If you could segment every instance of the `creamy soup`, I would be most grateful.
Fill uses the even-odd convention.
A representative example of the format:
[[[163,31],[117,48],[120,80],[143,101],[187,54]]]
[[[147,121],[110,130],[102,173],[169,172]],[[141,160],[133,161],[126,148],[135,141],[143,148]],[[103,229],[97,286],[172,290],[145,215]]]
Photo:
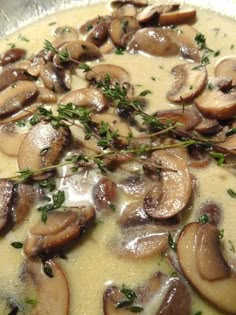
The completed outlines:
[[[164,25],[157,28],[158,14],[143,20],[140,14],[144,7],[129,5],[130,13],[139,15],[141,29],[152,28],[139,42],[139,26],[135,28],[128,44],[118,44],[120,33],[126,34],[131,22],[110,14],[118,11],[109,4],[76,8],[47,17],[1,40],[0,45],[3,60],[5,51],[16,48],[26,49],[26,57],[1,67],[0,82],[7,69],[23,69],[31,79],[20,79],[24,89],[27,81],[33,99],[19,100],[20,108],[11,112],[0,109],[1,134],[0,139],[0,177],[8,180],[0,187],[3,198],[0,206],[2,226],[0,265],[0,314],[66,314],[77,315],[124,314],[171,314],[163,309],[172,303],[177,314],[217,314],[236,313],[236,280],[235,275],[236,251],[236,235],[235,231],[236,185],[234,168],[236,99],[234,89],[234,79],[226,65],[216,67],[223,58],[234,57],[231,68],[236,67],[235,48],[235,21],[197,8],[196,18],[183,16],[171,23],[167,13],[161,13],[160,18]],[[95,56],[89,60],[86,51],[84,58],[70,50],[68,34],[79,37],[73,41],[85,40],[89,33],[102,21],[110,31],[109,38],[96,50],[89,48]],[[77,108],[85,109],[93,122],[84,123],[76,117],[63,116],[66,126],[52,127],[53,120],[50,115],[36,110],[33,117],[28,111],[35,104],[41,108],[52,109],[51,115],[57,116],[57,103],[77,103]],[[19,190],[20,184],[35,187],[28,205],[23,204],[20,210],[29,208],[29,213],[15,213],[16,198],[24,200]],[[0,107],[9,107],[13,101],[5,89],[19,88],[17,80],[4,86],[0,93]],[[153,293],[142,293],[140,287],[155,275],[160,287]],[[99,74],[95,67],[104,63],[121,67],[121,74],[113,78],[109,68]],[[59,70],[53,74],[44,66],[52,63],[51,53]],[[50,97],[33,95],[39,87],[46,87]],[[61,202],[55,203],[46,196],[58,196],[58,191],[63,194]],[[57,164],[57,171],[48,176],[44,168]],[[125,110],[119,103],[120,93],[125,90],[127,94],[123,99],[126,103]],[[56,183],[51,190],[42,186],[48,178]],[[42,141],[48,129],[60,134]],[[171,44],[162,53],[158,47],[166,40]],[[86,97],[84,90],[75,97],[72,91],[89,87]],[[60,211],[68,216],[64,220],[52,215]],[[74,164],[67,161],[76,154],[81,156]],[[192,28],[183,40],[186,30],[181,28],[183,24]],[[187,63],[186,68],[180,67],[171,74],[173,67]],[[54,144],[57,158],[49,156]],[[34,56],[45,47],[42,59]],[[104,162],[105,174],[98,168],[100,162]],[[22,109],[26,116],[14,119]],[[87,42],[80,43],[80,49],[87,49]],[[150,118],[154,119],[154,129],[150,128]],[[47,210],[40,208],[48,204],[53,206]],[[203,115],[209,119],[203,127]],[[127,291],[136,293],[136,297],[127,295]],[[86,211],[92,218],[81,217]],[[60,144],[52,143],[58,135]],[[57,279],[52,289],[48,283]],[[149,42],[142,47],[146,35]],[[60,82],[57,88],[53,75]],[[101,94],[93,96],[94,88]],[[185,288],[175,287],[175,281]],[[55,299],[59,307],[55,313]],[[6,190],[13,196],[3,195]],[[10,182],[13,188],[5,188]],[[183,118],[189,110],[191,115]],[[178,115],[170,112],[177,109]],[[86,154],[91,159],[83,160]],[[111,24],[117,33],[113,34]],[[80,29],[84,25],[84,34]],[[88,73],[93,79],[88,80]],[[26,173],[18,172],[27,169]]]

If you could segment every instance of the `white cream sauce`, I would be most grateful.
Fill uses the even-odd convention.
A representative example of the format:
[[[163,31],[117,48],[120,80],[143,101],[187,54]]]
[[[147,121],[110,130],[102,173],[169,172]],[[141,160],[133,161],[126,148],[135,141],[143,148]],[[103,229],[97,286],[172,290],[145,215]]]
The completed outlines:
[[[68,260],[57,259],[64,270],[69,283],[71,300],[70,309],[70,315],[97,315],[102,314],[102,297],[105,287],[111,284],[119,285],[125,284],[129,287],[133,287],[149,278],[153,273],[160,270],[170,274],[174,271],[164,257],[156,257],[140,260],[131,260],[124,258],[119,258],[111,249],[109,245],[114,236],[119,234],[116,222],[118,216],[117,212],[105,218],[80,242],[78,246],[67,254]],[[147,88],[153,92],[146,96],[151,105],[148,109],[149,114],[158,110],[177,107],[166,100],[166,93],[170,88],[172,81],[170,71],[172,67],[183,62],[179,57],[151,57],[144,55],[125,55],[105,54],[103,62],[121,65],[131,74],[131,82],[134,86],[136,95]],[[225,232],[222,242],[230,253],[230,239],[236,248],[236,200],[230,197],[227,192],[228,188],[236,189],[236,177],[230,170],[212,163],[208,168],[201,170],[190,170],[198,181],[198,192],[194,202],[194,207],[185,211],[189,221],[197,220],[199,207],[204,201],[218,201],[224,210],[224,215],[221,227]],[[27,48],[28,56],[42,49],[44,40],[52,41],[54,28],[67,25],[77,28],[89,19],[99,15],[104,15],[110,12],[109,5],[97,5],[84,8],[79,8],[49,16],[26,28],[20,30],[7,38],[0,40],[0,51],[3,52],[9,48],[9,43],[15,43],[17,47]],[[10,242],[17,241],[24,241],[31,226],[39,220],[39,213],[33,209],[23,224],[15,228],[4,237],[0,239],[0,314],[5,315],[4,306],[1,298],[12,298],[16,300],[20,298],[21,285],[18,278],[24,257],[20,250],[17,250],[10,246]],[[197,21],[194,26],[197,30],[206,36],[208,46],[215,50],[220,49],[220,56],[211,59],[211,63],[207,68],[210,77],[213,73],[215,64],[223,57],[235,54],[236,47],[231,47],[234,43],[236,22],[225,17],[219,16],[207,11],[197,10]],[[60,184],[62,189],[68,189],[68,185],[79,186],[68,199],[68,206],[78,201],[86,201],[91,200],[91,194],[85,191],[98,175],[94,175],[86,175],[90,178],[86,189],[80,187],[80,179],[75,176],[70,184],[62,182]],[[223,314],[211,306],[192,289],[193,299],[192,312],[202,311],[202,314],[212,315]],[[12,176],[17,169],[16,159],[0,153],[0,178]],[[78,71],[73,77],[73,88],[85,87],[82,72]],[[20,34],[28,38],[28,42],[19,40]],[[231,252],[232,259],[236,260],[236,254]],[[84,177],[85,181],[89,179]]]

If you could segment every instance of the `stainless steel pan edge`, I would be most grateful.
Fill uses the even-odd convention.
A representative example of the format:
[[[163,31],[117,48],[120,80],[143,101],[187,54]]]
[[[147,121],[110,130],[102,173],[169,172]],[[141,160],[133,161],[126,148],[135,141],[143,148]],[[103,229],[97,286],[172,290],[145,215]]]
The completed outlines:
[[[100,2],[103,0],[0,0],[0,38],[5,36],[13,32],[21,27],[30,23],[44,16],[73,7],[78,6],[88,5]],[[192,5],[209,9],[228,16],[232,17],[236,19],[236,0],[226,0],[222,1],[216,0],[181,0],[176,2],[185,3]],[[162,3],[171,2],[163,0]]]

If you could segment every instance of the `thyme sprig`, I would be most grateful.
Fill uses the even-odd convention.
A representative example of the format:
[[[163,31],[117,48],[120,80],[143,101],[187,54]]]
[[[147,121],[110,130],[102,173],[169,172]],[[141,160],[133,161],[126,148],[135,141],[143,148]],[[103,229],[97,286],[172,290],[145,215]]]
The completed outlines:
[[[67,49],[61,51],[55,48],[50,41],[46,40],[44,42],[44,49],[45,49],[52,52],[57,55],[58,55],[58,58],[59,56],[61,62],[66,62],[70,61],[71,57]]]

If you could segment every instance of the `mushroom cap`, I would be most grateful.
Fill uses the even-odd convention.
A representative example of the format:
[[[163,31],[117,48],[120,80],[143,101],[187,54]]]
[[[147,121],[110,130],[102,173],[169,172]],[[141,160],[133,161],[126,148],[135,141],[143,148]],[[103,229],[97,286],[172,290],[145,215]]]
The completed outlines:
[[[173,102],[191,101],[197,96],[199,95],[206,84],[207,80],[207,72],[206,67],[203,66],[196,70],[193,69],[200,64],[192,63],[184,63],[186,64],[181,64],[174,67],[171,71],[175,78],[172,89],[168,91],[167,96],[168,99]]]
[[[65,146],[67,145],[71,135],[69,128],[60,127],[55,129],[49,122],[42,121],[34,126],[32,128],[26,136],[23,141],[20,147],[17,160],[19,169],[24,169],[28,168],[36,170],[45,167],[53,165],[59,158]],[[46,150],[44,155],[42,154],[42,150]]]
[[[210,281],[203,278],[200,273],[198,267],[196,251],[197,247],[197,243],[198,233],[202,226],[202,223],[190,223],[184,227],[179,237],[177,244],[177,252],[180,265],[182,270],[184,274],[187,278],[193,285],[203,296],[222,310],[226,312],[232,313],[236,313],[236,277],[232,275],[226,278]],[[217,257],[213,258],[212,256],[212,262],[214,265],[214,259],[218,259]]]
[[[167,56],[176,55],[179,49],[177,45],[168,34],[168,30],[157,28],[152,27],[148,27],[139,30],[135,33],[134,37],[134,41],[136,44],[139,50],[143,51],[149,54],[156,56]]]
[[[236,90],[234,89],[230,90],[229,93],[224,93],[217,85],[213,85],[213,89],[206,88],[202,94],[196,98],[195,97],[194,103],[201,113],[205,116],[209,118],[215,118],[221,120],[229,119],[236,114]]]
[[[0,91],[4,90],[7,87],[14,84],[16,82],[20,80],[22,81],[26,80],[29,81],[33,81],[34,79],[31,75],[27,73],[25,69],[17,68],[8,68],[10,69],[5,69],[0,75]]]
[[[13,63],[19,60],[24,58],[26,54],[26,50],[25,49],[17,48],[12,48],[8,50],[4,53],[4,54],[0,59],[0,66],[5,66],[11,63]]]
[[[190,174],[188,168],[187,161],[176,154],[173,154],[167,150],[162,151],[157,151],[152,154],[152,159],[162,166],[162,177],[161,175],[162,188],[160,196],[157,196],[155,192],[151,190],[144,198],[144,209],[147,214],[153,218],[159,219],[163,219],[173,217],[187,206],[190,199],[192,188],[192,183]]]
[[[172,25],[181,24],[188,22],[196,17],[196,10],[192,8],[186,8],[188,9],[183,9],[171,12],[168,12],[160,14],[159,19],[159,24],[162,26]]]
[[[36,85],[32,82],[28,81],[17,81],[15,84],[8,87],[2,91],[1,90],[0,97],[0,117],[2,118],[7,117],[19,111],[25,107],[26,106],[30,105],[34,101],[38,94],[38,90]]]
[[[61,211],[52,211],[47,214],[47,223],[45,224],[40,220],[37,224],[30,229],[28,236],[24,244],[24,251],[27,256],[34,256],[42,252],[46,253],[64,248],[69,245],[74,241],[82,234],[83,230],[87,227],[94,221],[95,217],[95,210],[91,207],[87,209],[82,209],[78,212],[73,211],[69,210],[63,212]]]
[[[110,104],[110,102],[107,97],[104,96],[102,92],[97,89],[91,87],[89,88],[82,88],[69,93],[64,96],[60,101],[61,104],[65,104],[72,103],[77,106],[80,107],[92,107],[93,110],[98,113],[107,110]]]
[[[216,66],[215,71],[215,75],[218,76],[228,77],[232,79],[232,85],[235,86],[236,86],[236,57],[227,57],[220,61]]]
[[[69,311],[70,297],[68,284],[64,273],[60,266],[52,260],[48,260],[43,263],[38,259],[28,259],[24,261],[21,276],[21,280],[24,285],[26,285],[36,292],[37,304],[34,308],[34,314],[66,315],[69,315]],[[43,272],[43,265],[46,264],[52,271],[52,277],[50,277]]]
[[[0,182],[0,234],[5,233],[9,225],[12,221],[11,214],[11,207],[13,203],[14,199],[15,191],[14,182],[9,180],[1,179]]]

